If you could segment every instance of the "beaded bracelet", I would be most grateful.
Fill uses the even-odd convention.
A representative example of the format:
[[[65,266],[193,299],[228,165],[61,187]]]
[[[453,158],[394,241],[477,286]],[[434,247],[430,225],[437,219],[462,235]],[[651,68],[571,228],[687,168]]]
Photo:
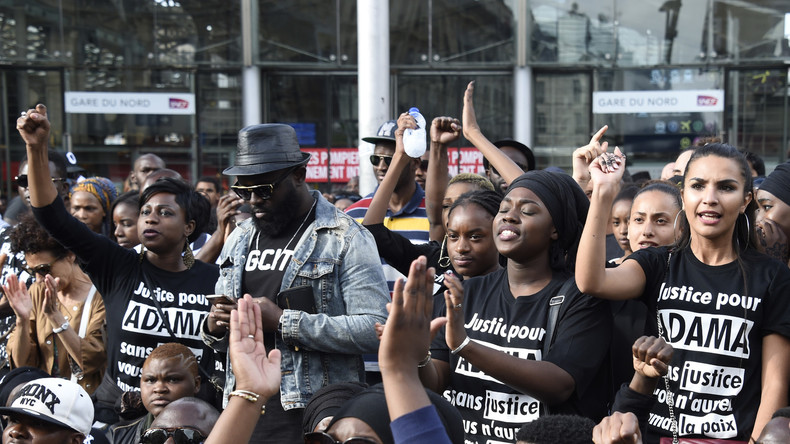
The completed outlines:
[[[235,396],[246,400],[250,402],[255,403],[260,399],[260,395],[250,391],[244,390],[234,390],[227,396],[231,397]],[[261,415],[265,415],[265,405],[261,405]]]

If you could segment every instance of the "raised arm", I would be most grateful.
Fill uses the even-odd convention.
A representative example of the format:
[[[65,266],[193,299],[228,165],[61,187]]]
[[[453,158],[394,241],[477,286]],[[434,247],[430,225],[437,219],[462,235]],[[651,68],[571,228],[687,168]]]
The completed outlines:
[[[603,153],[591,162],[589,169],[593,183],[593,189],[588,213],[578,249],[575,274],[578,287],[582,292],[596,297],[619,300],[636,298],[642,294],[646,282],[645,273],[636,261],[625,261],[616,268],[606,268],[605,245],[606,230],[609,223],[610,210],[625,168],[625,158],[617,147],[614,153]]]
[[[362,224],[365,225],[370,225],[383,223],[389,204],[390,199],[394,191],[403,169],[407,167],[412,159],[404,152],[403,138],[403,134],[406,128],[416,129],[417,125],[415,119],[407,113],[402,113],[397,120],[398,128],[395,132],[396,146],[395,152],[391,163],[384,178],[376,191],[366,212]]]
[[[608,142],[600,143],[600,140],[608,129],[608,125],[603,125],[592,137],[590,141],[587,145],[577,148],[572,155],[572,167],[573,169],[572,176],[582,189],[586,191],[591,178],[589,167],[596,158],[607,151]]]
[[[280,350],[274,349],[267,355],[263,341],[263,333],[260,309],[248,294],[238,301],[238,310],[232,310],[230,322],[230,359],[236,379],[236,394],[230,397],[227,405],[204,444],[245,443],[250,440],[256,424],[263,413],[262,409],[268,399],[277,394],[280,388],[281,372],[280,365],[281,359]]]
[[[426,183],[426,210],[430,226],[430,240],[441,241],[445,234],[442,218],[442,202],[447,189],[449,179],[447,145],[455,141],[460,137],[461,125],[457,118],[446,117],[435,117],[430,128],[431,145]]]
[[[52,203],[58,195],[57,189],[51,179],[47,149],[50,132],[50,123],[48,119],[46,106],[38,104],[35,109],[30,109],[17,119],[17,128],[26,145],[28,164],[28,175],[30,199],[32,207],[43,207]]]
[[[463,116],[463,134],[484,156],[494,168],[498,171],[500,175],[508,184],[524,173],[518,165],[488,140],[482,133],[477,121],[473,103],[474,85],[475,81],[471,81],[468,85],[464,95]]]

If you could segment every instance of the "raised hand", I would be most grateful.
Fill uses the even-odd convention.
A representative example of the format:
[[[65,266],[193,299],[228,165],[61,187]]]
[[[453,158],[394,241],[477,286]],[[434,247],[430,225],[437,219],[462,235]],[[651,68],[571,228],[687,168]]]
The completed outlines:
[[[790,257],[790,250],[788,247],[788,239],[781,227],[772,220],[767,219],[763,219],[757,226],[758,249],[767,255],[787,264]]]
[[[476,118],[476,113],[474,107],[473,94],[474,96],[474,87],[475,81],[471,81],[467,86],[464,95],[462,116],[463,126],[463,133],[466,138],[470,140],[478,133],[480,132],[480,128]]]
[[[610,416],[606,417],[598,424],[593,428],[593,442],[596,444],[642,444],[642,438],[637,418],[633,413],[627,413],[615,412]]]
[[[403,136],[406,129],[417,129],[417,123],[414,117],[407,112],[399,114],[397,121],[398,128],[395,130],[394,135],[396,141],[401,140],[402,141]]]
[[[217,219],[218,225],[217,232],[222,232],[224,236],[228,236],[235,226],[231,223],[235,215],[238,214],[238,208],[245,202],[233,193],[230,193],[220,197],[216,209]]]
[[[625,155],[620,151],[619,147],[616,147],[613,153],[604,152],[594,159],[589,166],[589,174],[592,181],[595,186],[606,184],[618,184],[622,179],[625,169]]]
[[[281,372],[281,352],[275,348],[267,355],[263,340],[263,333],[260,307],[248,294],[238,301],[238,309],[231,311],[230,326],[229,349],[232,368],[236,378],[236,389],[251,391],[267,399],[274,395],[280,390]]]
[[[51,317],[59,312],[58,306],[59,302],[57,295],[57,290],[60,282],[60,278],[55,278],[51,275],[47,274],[44,279],[45,286],[43,311],[46,316]]]
[[[32,148],[38,150],[42,149],[46,151],[50,130],[50,123],[47,116],[47,110],[46,106],[42,104],[38,104],[34,109],[30,109],[22,114],[17,120],[17,128],[21,136],[27,145]]]
[[[583,189],[585,188],[590,179],[590,166],[596,158],[607,151],[608,146],[608,142],[599,142],[609,127],[605,125],[594,134],[587,145],[577,148],[572,155],[572,160],[573,172],[572,176]]]
[[[639,374],[647,378],[658,378],[667,374],[668,366],[671,361],[674,351],[673,347],[665,342],[663,338],[648,336],[643,336],[636,340],[632,347],[634,369]]]
[[[461,129],[461,123],[458,119],[450,117],[443,116],[434,118],[431,125],[430,132],[431,142],[445,146],[455,141],[460,137]]]
[[[19,321],[29,321],[33,306],[31,297],[24,282],[21,282],[16,275],[13,274],[8,277],[7,285],[2,286],[9,303],[14,311]]]
[[[433,308],[433,299],[432,292],[435,270],[427,267],[427,261],[424,255],[412,262],[407,280],[405,284],[401,278],[396,281],[391,304],[387,304],[390,312],[386,325],[382,328],[381,341],[379,349],[379,364],[383,373],[389,371],[403,370],[416,373],[417,369],[417,364],[425,358],[429,349],[431,338],[430,332]]]
[[[467,336],[464,326],[465,323],[463,306],[464,300],[464,291],[462,283],[456,276],[449,272],[445,274],[444,284],[450,290],[445,290],[444,294],[446,306],[446,313],[447,321],[445,333],[445,337],[446,343],[451,350],[453,350],[460,346]]]

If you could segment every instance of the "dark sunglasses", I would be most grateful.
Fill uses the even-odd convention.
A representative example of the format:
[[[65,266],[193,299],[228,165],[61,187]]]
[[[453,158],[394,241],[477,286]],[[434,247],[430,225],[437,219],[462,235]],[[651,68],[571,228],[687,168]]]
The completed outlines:
[[[38,274],[42,276],[46,276],[47,274],[51,274],[52,266],[58,261],[62,259],[62,257],[58,257],[49,263],[41,264],[31,268],[29,267],[23,267],[23,270],[27,272],[30,276],[34,276]]]
[[[335,440],[335,438],[328,434],[323,432],[312,432],[304,435],[304,443],[307,444],[365,444],[376,443],[376,441],[370,438],[362,437],[352,437],[342,442]]]
[[[421,160],[420,165],[420,169],[424,171],[427,171],[429,164],[429,160]]]
[[[15,177],[15,181],[17,185],[18,186],[24,188],[29,188],[28,175],[20,175]],[[58,182],[66,180],[63,178],[51,178],[52,182]]]
[[[383,160],[388,167],[390,166],[392,162],[393,156],[379,155],[374,154],[370,156],[370,161],[373,166],[378,166],[382,160]]]
[[[172,436],[175,444],[201,444],[206,438],[199,430],[192,428],[184,427],[182,428],[150,428],[144,432],[140,440],[140,444],[164,444],[168,438]]]
[[[267,200],[272,197],[275,187],[291,174],[294,168],[290,168],[279,178],[271,184],[263,184],[248,186],[239,185],[238,182],[230,187],[239,197],[249,202],[254,192],[260,199]]]

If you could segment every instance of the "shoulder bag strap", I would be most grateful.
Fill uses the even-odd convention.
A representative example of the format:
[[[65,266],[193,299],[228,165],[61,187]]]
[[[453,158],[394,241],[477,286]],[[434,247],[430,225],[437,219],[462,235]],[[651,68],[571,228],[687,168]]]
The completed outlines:
[[[555,337],[556,325],[558,320],[561,307],[565,300],[567,295],[575,284],[575,280],[572,276],[562,285],[557,295],[553,297],[549,300],[549,311],[546,329],[546,333],[543,344],[542,355],[544,359],[553,344]]]
[[[97,290],[95,286],[92,285],[88,295],[84,304],[78,333],[80,338],[85,338],[89,321],[91,309],[92,301]]]

